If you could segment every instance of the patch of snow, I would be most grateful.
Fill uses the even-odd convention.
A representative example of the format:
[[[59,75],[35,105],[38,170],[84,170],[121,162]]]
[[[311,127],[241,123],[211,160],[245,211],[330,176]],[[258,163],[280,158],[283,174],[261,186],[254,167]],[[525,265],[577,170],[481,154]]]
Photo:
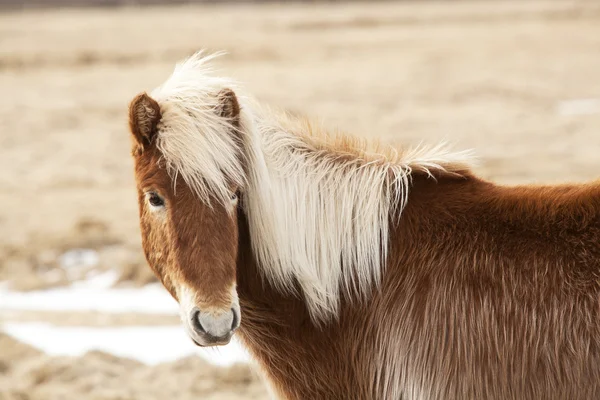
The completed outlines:
[[[593,114],[600,113],[600,98],[589,98],[587,99],[578,99],[566,100],[559,103],[557,111],[559,115],[567,116],[580,115]]]
[[[4,323],[0,328],[8,334],[23,342],[39,349],[50,355],[59,356],[80,356],[91,350],[99,350],[119,356],[134,359],[149,365],[172,361],[194,354],[198,355],[215,365],[227,366],[237,362],[249,362],[250,358],[248,354],[234,337],[228,345],[215,348],[200,348],[193,344],[181,326],[148,326],[97,328],[99,327],[70,327],[54,326],[43,323]]]
[[[71,269],[87,268],[94,267],[98,264],[99,260],[99,256],[98,252],[92,249],[86,249],[84,248],[80,249],[78,248],[69,250],[62,254],[59,258],[59,263],[61,267],[68,270]]]
[[[112,284],[116,281],[117,276],[115,271],[109,271],[75,283],[70,286],[45,290],[25,292],[11,291],[6,285],[0,284],[0,308],[4,310],[66,311],[93,311],[109,313],[143,313],[177,315],[179,314],[178,304],[160,284],[147,285],[141,288],[111,288]]]
[[[85,280],[76,281],[72,283],[71,287],[77,288],[100,289],[109,289],[117,282],[119,277],[119,273],[115,270],[111,270],[100,272],[93,270],[88,272]]]

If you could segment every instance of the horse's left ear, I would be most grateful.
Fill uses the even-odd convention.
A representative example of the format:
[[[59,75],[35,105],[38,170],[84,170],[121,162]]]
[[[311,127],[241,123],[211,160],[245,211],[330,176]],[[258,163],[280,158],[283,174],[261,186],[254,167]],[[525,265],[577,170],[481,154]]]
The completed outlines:
[[[240,108],[239,103],[235,94],[231,89],[226,88],[222,90],[217,94],[218,104],[218,112],[220,116],[229,119],[236,127],[239,123]]]
[[[151,141],[154,136],[157,132],[157,125],[161,118],[160,108],[158,103],[144,92],[135,97],[130,104],[129,111],[129,121],[131,132],[141,149],[145,148]]]

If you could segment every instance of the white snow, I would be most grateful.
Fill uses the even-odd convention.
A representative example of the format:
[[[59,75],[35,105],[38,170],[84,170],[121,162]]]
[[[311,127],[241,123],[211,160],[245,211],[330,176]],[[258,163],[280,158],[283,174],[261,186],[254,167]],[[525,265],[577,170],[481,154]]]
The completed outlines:
[[[581,99],[576,99],[566,100],[559,103],[557,111],[559,115],[568,116],[593,114],[600,113],[600,98],[585,98]]]
[[[53,326],[45,323],[6,323],[0,326],[1,330],[23,342],[39,349],[50,355],[59,356],[79,356],[91,350],[99,350],[123,357],[134,359],[150,365],[172,361],[191,355],[198,354],[212,364],[219,365],[230,365],[236,362],[249,362],[250,358],[246,352],[235,338],[227,345],[216,348],[200,348],[193,344],[181,326],[143,326],[110,328]]]
[[[0,309],[7,310],[67,311],[95,311],[109,313],[125,313],[129,312],[178,315],[178,304],[160,284],[147,285],[141,288],[114,288],[110,287],[116,278],[116,273],[111,271],[96,276],[88,280],[75,283],[70,286],[54,289],[26,292],[12,291],[4,285],[0,286]]]
[[[44,323],[16,323],[0,321],[0,330],[51,355],[66,355],[77,356],[94,349],[125,357],[132,358],[148,364],[171,361],[196,353],[216,365],[228,365],[236,361],[247,362],[250,358],[234,337],[229,345],[216,348],[198,348],[188,337],[181,325],[167,326],[99,327],[75,327],[55,326]],[[117,277],[113,271],[92,276],[88,279],[63,288],[26,292],[11,291],[7,282],[0,282],[0,308],[5,316],[27,310],[42,311],[96,311],[106,313],[120,313],[131,312],[138,313],[179,315],[178,304],[160,284],[147,285],[141,288],[111,288]]]
[[[63,269],[76,269],[80,268],[93,267],[97,265],[99,261],[99,256],[98,252],[92,249],[76,248],[67,251],[61,255],[59,259],[59,263]]]

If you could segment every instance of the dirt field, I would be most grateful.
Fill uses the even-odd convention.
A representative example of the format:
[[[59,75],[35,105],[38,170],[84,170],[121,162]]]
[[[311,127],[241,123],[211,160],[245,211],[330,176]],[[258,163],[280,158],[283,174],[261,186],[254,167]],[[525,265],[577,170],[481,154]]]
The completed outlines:
[[[265,390],[255,372],[250,370],[247,365],[235,365],[228,368],[216,368],[197,357],[189,357],[173,362],[150,367],[138,362],[118,357],[98,351],[92,351],[80,358],[64,357],[49,357],[30,347],[0,333],[0,345],[3,351],[0,355],[0,400],[60,400],[64,399],[109,400],[139,399],[158,400],[172,399],[177,400],[205,399],[212,400],[265,399]]]
[[[85,276],[86,270],[75,276],[66,272],[59,256],[66,250],[79,247],[97,249],[100,258],[94,269],[120,269],[123,284],[143,284],[153,280],[141,254],[126,114],[128,101],[140,91],[152,89],[169,75],[176,61],[199,49],[225,50],[230,54],[219,61],[223,72],[241,80],[249,90],[265,102],[322,119],[325,124],[354,134],[376,136],[399,143],[451,141],[456,149],[473,148],[480,160],[477,172],[486,178],[509,184],[539,182],[584,181],[600,176],[600,97],[600,3],[593,1],[536,2],[354,3],[347,5],[254,5],[11,12],[0,16],[0,200],[0,280],[10,280],[15,288],[26,290],[62,284]],[[110,399],[265,398],[265,391],[245,366],[232,372],[204,373],[207,367],[195,359],[156,367],[128,366],[130,361],[95,353],[79,359],[50,359],[33,351],[38,367],[32,367],[30,356],[0,360],[0,399],[62,399]],[[47,385],[47,377],[78,373],[95,376],[83,379],[57,378]],[[121,375],[100,392],[90,390],[101,379]],[[202,389],[194,389],[190,366],[196,369]],[[87,316],[80,323],[97,324],[97,317]],[[48,314],[48,321],[62,320],[54,314]],[[567,103],[579,99],[593,99],[585,102]],[[188,383],[172,388],[175,381]]]

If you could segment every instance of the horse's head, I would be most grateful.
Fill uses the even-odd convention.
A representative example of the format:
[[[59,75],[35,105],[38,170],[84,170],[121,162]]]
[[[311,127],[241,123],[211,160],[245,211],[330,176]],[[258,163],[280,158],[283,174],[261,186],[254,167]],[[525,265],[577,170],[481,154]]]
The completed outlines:
[[[202,346],[222,345],[228,343],[241,321],[240,307],[236,290],[236,264],[238,244],[238,197],[244,181],[239,131],[239,104],[233,91],[221,87],[209,88],[197,98],[189,97],[177,87],[156,90],[152,95],[140,94],[130,104],[129,122],[133,140],[133,154],[138,195],[140,223],[144,251],[148,263],[170,293],[179,303],[182,320],[186,330],[193,341]]]

